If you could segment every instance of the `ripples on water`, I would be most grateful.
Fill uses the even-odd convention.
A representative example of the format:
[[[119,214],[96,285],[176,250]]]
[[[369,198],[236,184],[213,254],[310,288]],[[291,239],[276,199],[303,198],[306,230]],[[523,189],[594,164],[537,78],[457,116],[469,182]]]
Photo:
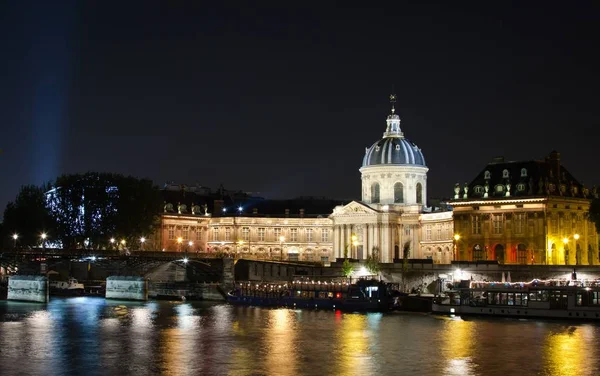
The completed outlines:
[[[222,304],[167,302],[132,303],[109,301],[97,298],[53,299],[47,306],[0,301],[0,374],[114,375],[132,374],[199,375],[390,375],[402,374],[423,375],[562,375],[571,376],[600,375],[600,326],[574,323],[475,319],[467,321],[416,314],[347,314],[339,312],[235,307]]]

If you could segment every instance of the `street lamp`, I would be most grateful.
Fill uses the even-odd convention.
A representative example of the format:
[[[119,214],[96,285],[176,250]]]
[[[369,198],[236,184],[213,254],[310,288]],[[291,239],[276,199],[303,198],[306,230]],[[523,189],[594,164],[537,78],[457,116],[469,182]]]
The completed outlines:
[[[580,261],[580,253],[578,249],[577,248],[577,241],[580,237],[580,236],[577,232],[574,236],[575,241],[574,243],[576,259],[576,265],[579,265]]]
[[[177,239],[178,247],[178,252],[181,252],[181,245],[183,241],[183,238],[182,237],[178,237]]]
[[[283,259],[283,244],[285,241],[285,236],[281,236],[279,237],[280,245],[280,261],[284,260]]]
[[[12,238],[14,242],[14,248],[16,248],[16,244],[18,237],[19,237],[17,233],[14,233],[12,236]]]
[[[569,248],[568,250],[568,245],[569,239],[566,237],[562,239],[564,246],[565,261],[565,265],[568,265],[569,263],[568,256]]]
[[[459,241],[461,237],[459,234],[455,234],[453,238],[454,240],[454,258],[456,262],[458,259],[458,241]]]
[[[189,250],[192,250],[193,245],[193,241],[189,241],[188,244]]]
[[[244,243],[244,241],[242,240],[238,240],[236,250],[236,258],[238,257],[239,249],[239,247],[243,245]]]
[[[355,252],[356,254],[356,247],[358,243],[357,240],[358,239],[356,235],[354,234],[352,234],[351,237],[351,243],[353,247],[354,245],[354,251],[350,256],[350,258],[353,258],[354,254]]]
[[[140,246],[141,250],[143,250],[145,241],[146,241],[146,238],[145,237],[141,237],[140,240]]]
[[[126,244],[126,240],[124,239],[123,238],[120,242],[121,245],[124,250]]]

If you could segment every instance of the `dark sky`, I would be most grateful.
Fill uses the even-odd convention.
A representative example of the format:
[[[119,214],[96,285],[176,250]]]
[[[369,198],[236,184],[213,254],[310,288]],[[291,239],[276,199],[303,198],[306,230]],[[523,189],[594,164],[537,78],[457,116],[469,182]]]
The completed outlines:
[[[600,11],[592,2],[494,2],[425,4],[394,2],[394,6],[368,8],[330,2],[225,2],[228,6],[202,1],[108,1],[36,2],[0,2],[0,174],[0,208],[14,198],[22,184],[39,184],[65,172],[106,171],[151,178],[160,185],[167,181],[254,191],[273,198],[313,195],[347,198],[360,198],[360,167],[365,148],[381,137],[389,110],[388,95],[395,84],[404,135],[423,149],[428,167],[429,197],[450,196],[454,183],[470,180],[496,155],[512,160],[542,158],[554,149],[561,151],[563,163],[575,176],[589,186],[600,183],[597,136],[599,123]]]

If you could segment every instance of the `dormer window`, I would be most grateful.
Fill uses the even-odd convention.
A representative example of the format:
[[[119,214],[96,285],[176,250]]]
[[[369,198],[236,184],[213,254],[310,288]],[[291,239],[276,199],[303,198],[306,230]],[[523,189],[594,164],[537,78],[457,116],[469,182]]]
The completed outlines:
[[[398,143],[395,148],[398,152],[400,150],[400,146]]]
[[[517,190],[520,192],[525,191],[525,184],[521,183],[520,182],[517,186]]]
[[[503,172],[503,178],[509,178],[509,171],[506,169],[504,169]]]
[[[566,186],[563,184],[561,184],[560,187],[560,191],[563,193],[567,192],[566,191]]]
[[[489,180],[491,177],[491,173],[489,171],[485,171],[484,174],[484,179]]]
[[[378,146],[376,146],[375,150],[378,152],[380,149],[380,147]]]
[[[557,187],[553,184],[549,184],[549,190],[550,192],[554,192],[556,188]]]
[[[480,194],[484,192],[484,188],[481,186],[476,186],[474,187],[474,191],[476,194]]]
[[[527,177],[527,169],[523,168],[521,170],[521,177]]]
[[[504,190],[504,186],[500,184],[495,186],[495,191],[498,193],[502,193]]]

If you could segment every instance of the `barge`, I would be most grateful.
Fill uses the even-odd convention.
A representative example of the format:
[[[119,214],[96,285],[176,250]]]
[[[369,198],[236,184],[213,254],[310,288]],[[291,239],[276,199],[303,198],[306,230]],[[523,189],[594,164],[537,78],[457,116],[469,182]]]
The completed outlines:
[[[600,321],[600,280],[534,280],[530,282],[483,282],[471,281],[468,288],[458,288],[434,299],[432,306],[432,313],[437,314],[463,316],[476,315],[501,317],[563,319]]]

